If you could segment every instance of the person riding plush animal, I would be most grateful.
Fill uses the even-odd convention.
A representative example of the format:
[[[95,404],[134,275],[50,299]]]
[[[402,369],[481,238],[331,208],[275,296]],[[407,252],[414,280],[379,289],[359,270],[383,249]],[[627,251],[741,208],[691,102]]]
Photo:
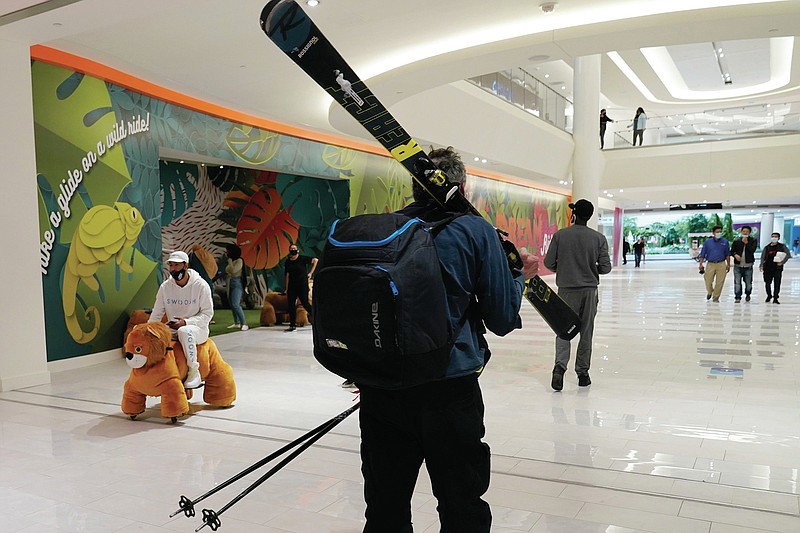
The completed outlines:
[[[198,388],[201,384],[197,355],[198,346],[207,341],[209,334],[209,324],[213,316],[213,301],[209,285],[195,270],[188,268],[189,258],[184,251],[173,251],[167,260],[170,276],[159,287],[149,322],[159,322],[165,313],[168,318],[167,324],[173,331],[172,336],[180,341],[187,359],[189,369],[185,383],[186,389]]]

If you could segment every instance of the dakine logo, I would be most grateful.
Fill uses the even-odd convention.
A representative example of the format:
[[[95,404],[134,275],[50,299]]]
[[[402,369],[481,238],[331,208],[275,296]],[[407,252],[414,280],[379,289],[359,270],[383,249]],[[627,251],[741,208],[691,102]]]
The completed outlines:
[[[380,332],[380,324],[378,310],[378,302],[373,302],[371,307],[372,315],[372,320],[374,339],[374,345],[379,348],[383,348],[382,347]]]
[[[298,54],[298,59],[303,57],[310,48],[312,46],[319,41],[318,37],[314,36],[308,42]]]

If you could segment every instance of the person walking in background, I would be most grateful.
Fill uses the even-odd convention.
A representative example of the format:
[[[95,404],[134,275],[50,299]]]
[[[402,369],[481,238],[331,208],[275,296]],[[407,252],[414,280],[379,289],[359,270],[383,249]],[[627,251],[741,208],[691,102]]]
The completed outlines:
[[[744,292],[746,301],[751,301],[753,269],[755,261],[755,252],[757,248],[757,244],[755,240],[750,238],[751,227],[746,225],[740,228],[740,237],[735,240],[731,246],[731,254],[734,259],[734,288],[735,302],[740,304],[742,296],[742,283],[744,280]]]
[[[622,252],[623,256],[623,265],[627,264],[627,254],[631,252],[631,247],[627,239],[624,239],[623,242]]]
[[[635,257],[635,268],[639,268],[642,260],[645,255],[646,244],[643,237],[639,237],[633,246]]]
[[[234,323],[228,327],[228,329],[241,328],[242,331],[247,331],[249,328],[246,321],[241,304],[244,289],[243,274],[245,266],[241,254],[241,248],[233,242],[226,245],[227,261],[227,265],[225,271],[228,277],[228,296],[233,316]]]
[[[633,129],[633,146],[636,146],[636,140],[638,135],[639,142],[639,146],[641,146],[643,141],[643,133],[646,128],[646,123],[647,117],[642,107],[639,107],[636,112],[632,125]]]
[[[730,271],[730,246],[727,240],[722,237],[722,226],[714,226],[712,230],[713,235],[713,239],[708,239],[704,242],[698,257],[699,263],[699,271],[704,277],[707,293],[707,300],[713,299],[714,302],[718,302],[722,291],[727,273]],[[704,269],[704,261],[708,263]]]
[[[587,200],[581,199],[569,206],[572,210],[572,225],[557,231],[554,235],[544,260],[545,267],[556,273],[556,282],[559,296],[581,317],[580,339],[577,350],[575,366],[579,386],[584,387],[591,384],[589,373],[591,360],[594,320],[597,312],[599,275],[611,272],[611,262],[609,257],[607,240],[603,234],[586,226],[594,211],[594,205]],[[563,389],[563,379],[570,357],[570,341],[556,338],[555,364],[552,376],[551,385],[554,390],[559,391]]]
[[[779,242],[781,234],[776,232],[771,234],[770,243],[765,246],[762,251],[760,265],[760,271],[762,271],[767,295],[765,302],[771,301],[775,304],[780,304],[779,299],[783,268],[786,262],[790,259],[791,255],[785,244]]]
[[[600,114],[600,137],[601,149],[605,148],[604,147],[604,137],[606,130],[607,122],[615,122],[611,118],[606,115],[606,109],[601,109]]]
[[[298,298],[308,314],[312,316],[312,309],[309,303],[309,282],[318,262],[318,258],[313,258],[299,254],[299,247],[295,244],[291,244],[289,250],[289,255],[284,265],[286,281],[285,282],[285,288],[287,296],[287,309],[289,316],[289,326],[285,331],[290,332],[296,330],[296,303]],[[311,268],[309,272],[308,268],[309,264]]]

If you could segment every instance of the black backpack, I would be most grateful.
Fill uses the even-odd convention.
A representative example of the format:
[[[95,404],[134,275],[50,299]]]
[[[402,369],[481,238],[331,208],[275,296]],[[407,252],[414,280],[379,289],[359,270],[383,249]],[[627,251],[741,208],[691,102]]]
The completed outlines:
[[[313,337],[315,358],[327,369],[358,384],[387,389],[406,388],[445,377],[456,332],[452,331],[441,268],[434,242],[435,233],[459,215],[453,215],[433,224],[398,213],[361,215],[334,222],[318,267],[313,286]]]

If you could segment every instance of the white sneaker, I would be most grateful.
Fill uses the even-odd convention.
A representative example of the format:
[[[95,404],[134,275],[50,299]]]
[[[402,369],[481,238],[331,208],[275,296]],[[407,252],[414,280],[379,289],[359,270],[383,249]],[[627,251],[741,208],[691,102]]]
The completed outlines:
[[[241,330],[244,331],[245,331],[249,330],[249,326],[245,324],[241,326]]]
[[[187,389],[194,389],[199,388],[202,384],[201,376],[198,370],[194,370],[190,367],[188,371],[187,377],[184,382],[184,387]]]
[[[234,324],[230,325],[226,328],[229,329],[234,329],[242,327],[237,323]]]

